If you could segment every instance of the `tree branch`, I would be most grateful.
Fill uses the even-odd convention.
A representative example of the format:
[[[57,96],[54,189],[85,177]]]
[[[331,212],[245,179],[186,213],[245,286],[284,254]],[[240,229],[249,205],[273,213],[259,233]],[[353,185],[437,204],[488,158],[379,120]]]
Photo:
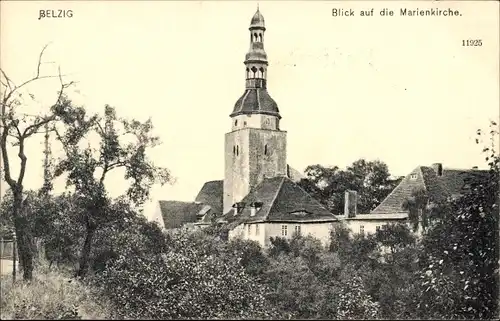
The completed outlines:
[[[27,127],[26,128],[22,134],[22,136],[20,132],[19,134],[20,134],[22,138],[26,138],[30,136],[39,130],[39,128],[52,121],[56,118],[53,114],[52,116],[46,118],[39,122],[34,121],[36,122],[35,123]]]
[[[24,152],[24,137],[21,137],[19,140],[19,150],[18,157],[20,158],[21,162],[21,166],[17,183],[19,185],[21,185],[25,175],[27,158]]]
[[[10,162],[8,157],[7,148],[7,138],[9,130],[9,128],[4,126],[3,131],[1,136],[0,145],[0,149],[1,149],[4,168],[4,174],[6,182],[8,183],[12,190],[14,190],[16,186],[16,182],[12,179],[10,169]],[[6,126],[6,122],[4,118],[3,121],[5,126]]]

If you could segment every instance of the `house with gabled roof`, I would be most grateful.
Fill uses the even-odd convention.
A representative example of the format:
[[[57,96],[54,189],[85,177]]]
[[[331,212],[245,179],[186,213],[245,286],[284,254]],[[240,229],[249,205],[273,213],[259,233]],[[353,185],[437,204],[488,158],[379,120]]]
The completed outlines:
[[[229,238],[238,237],[256,240],[263,246],[268,245],[270,237],[279,236],[289,238],[294,232],[311,234],[327,243],[332,225],[340,223],[338,219],[321,204],[295,183],[305,177],[289,166],[286,159],[287,133],[280,128],[281,115],[277,104],[267,90],[268,64],[267,55],[264,49],[265,21],[258,9],[250,22],[250,48],[245,57],[245,90],[237,100],[230,115],[231,121],[231,130],[225,136],[225,170],[224,179],[205,183],[194,202],[162,201],[158,202],[155,218],[164,228],[202,227],[213,223],[226,224],[230,228]]]
[[[339,221],[331,212],[299,186],[287,177],[266,178],[244,198],[234,206],[232,211],[226,214],[224,218],[230,225],[236,227],[229,232],[229,237],[239,237],[256,241],[264,247],[268,246],[271,237],[281,237],[290,238],[295,232],[304,235],[311,235],[319,239],[326,245],[330,239],[330,231]]]
[[[379,205],[374,210],[369,213],[363,214],[357,214],[356,210],[350,211],[346,211],[346,214],[338,218],[344,221],[354,233],[374,233],[383,226],[390,223],[408,223],[408,212],[403,209],[403,204],[413,196],[414,191],[423,190],[427,196],[430,203],[438,203],[446,200],[450,198],[455,198],[461,196],[470,186],[471,182],[479,182],[489,178],[488,170],[480,170],[476,168],[468,169],[459,169],[443,168],[442,163],[436,163],[429,166],[419,166],[409,173]]]

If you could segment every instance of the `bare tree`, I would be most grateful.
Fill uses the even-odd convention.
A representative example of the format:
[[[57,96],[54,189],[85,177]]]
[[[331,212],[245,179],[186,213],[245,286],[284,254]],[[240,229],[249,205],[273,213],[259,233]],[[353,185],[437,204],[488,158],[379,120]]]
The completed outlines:
[[[32,237],[28,228],[30,218],[23,214],[23,183],[28,159],[25,152],[26,141],[35,135],[44,132],[44,127],[57,119],[59,113],[69,106],[70,102],[66,98],[63,91],[74,83],[72,82],[65,83],[59,67],[58,74],[52,75],[43,75],[41,70],[44,63],[42,59],[47,45],[45,45],[39,54],[35,76],[17,85],[12,79],[8,77],[4,70],[0,68],[1,96],[1,122],[0,147],[4,168],[3,172],[5,180],[11,189],[14,199],[12,214],[13,221],[18,243],[18,249],[20,261],[23,271],[23,278],[31,281],[33,268]],[[22,112],[22,108],[26,106],[25,96],[22,91],[26,90],[28,86],[48,78],[59,78],[60,86],[56,100],[46,114],[30,115]],[[13,160],[9,158],[10,146],[16,148],[20,166],[17,178],[13,177],[11,165]],[[34,100],[34,95],[28,93],[29,99]]]

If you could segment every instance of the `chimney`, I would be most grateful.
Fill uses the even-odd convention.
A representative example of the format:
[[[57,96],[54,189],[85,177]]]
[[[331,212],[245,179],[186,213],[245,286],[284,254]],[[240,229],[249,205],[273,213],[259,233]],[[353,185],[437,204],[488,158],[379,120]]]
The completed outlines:
[[[431,165],[433,166],[432,167],[435,172],[437,176],[442,176],[443,168],[442,163],[435,163]]]
[[[344,216],[345,215],[349,218],[355,217],[357,213],[357,192],[355,191],[347,190],[345,193]]]

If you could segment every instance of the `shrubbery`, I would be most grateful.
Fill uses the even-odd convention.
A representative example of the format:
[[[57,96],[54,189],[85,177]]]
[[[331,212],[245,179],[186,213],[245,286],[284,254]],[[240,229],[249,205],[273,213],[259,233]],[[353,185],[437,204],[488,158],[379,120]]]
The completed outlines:
[[[91,287],[57,272],[51,271],[45,271],[42,273],[35,271],[35,278],[32,282],[17,281],[14,285],[10,276],[2,276],[1,286],[0,317],[2,320],[9,319],[48,319],[59,320],[63,319],[67,320],[86,319],[109,319],[114,318],[113,310],[105,298],[96,293]]]
[[[106,295],[118,305],[123,307],[122,314],[126,317],[163,319],[182,318],[220,319],[243,318],[270,318],[278,316],[273,312],[272,307],[267,304],[265,296],[268,289],[247,273],[240,263],[241,259],[240,252],[223,249],[221,244],[220,253],[231,253],[227,255],[208,254],[190,241],[192,235],[177,234],[169,237],[169,248],[166,252],[142,256],[132,252],[124,252],[110,262],[104,271],[95,275],[94,281]]]

